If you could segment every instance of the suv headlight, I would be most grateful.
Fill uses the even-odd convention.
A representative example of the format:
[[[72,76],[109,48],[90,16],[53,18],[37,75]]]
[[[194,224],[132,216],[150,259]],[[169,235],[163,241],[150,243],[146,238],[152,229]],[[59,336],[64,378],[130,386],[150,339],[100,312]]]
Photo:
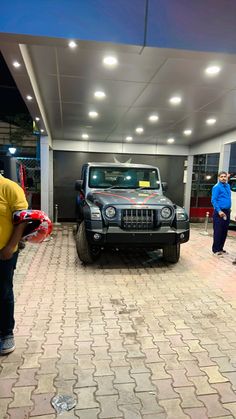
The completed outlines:
[[[176,217],[177,221],[186,221],[188,218],[188,216],[185,210],[183,209],[185,208],[177,208],[176,213]]]
[[[167,219],[171,218],[172,214],[172,212],[170,208],[168,207],[163,207],[161,211],[161,216],[163,219]]]
[[[97,207],[92,207],[90,208],[91,214],[91,220],[100,220],[102,219],[101,214],[101,212],[99,208]]]
[[[105,210],[105,214],[107,218],[114,218],[116,214],[116,209],[114,207],[110,206],[111,207],[107,207]]]

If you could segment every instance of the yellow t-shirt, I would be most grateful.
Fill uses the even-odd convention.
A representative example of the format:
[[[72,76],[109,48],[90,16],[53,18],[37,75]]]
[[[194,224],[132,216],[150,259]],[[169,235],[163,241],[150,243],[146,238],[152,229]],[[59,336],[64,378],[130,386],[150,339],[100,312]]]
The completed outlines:
[[[0,175],[0,249],[2,249],[8,242],[11,236],[13,231],[12,216],[13,212],[20,210],[27,209],[28,205],[23,189],[16,183]]]

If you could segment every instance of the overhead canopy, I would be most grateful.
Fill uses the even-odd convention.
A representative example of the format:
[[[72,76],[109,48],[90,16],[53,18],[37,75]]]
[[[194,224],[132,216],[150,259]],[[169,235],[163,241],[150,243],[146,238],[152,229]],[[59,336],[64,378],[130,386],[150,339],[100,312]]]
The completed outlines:
[[[62,140],[104,141],[108,143],[122,143],[128,141],[141,144],[164,144],[172,137],[178,145],[190,145],[235,129],[236,95],[236,58],[234,54],[236,47],[236,4],[234,0],[219,1],[215,0],[136,0],[132,2],[125,0],[43,1],[15,1],[1,3],[0,30],[1,49],[8,66],[33,118],[40,117],[39,127],[53,139]],[[106,55],[116,56],[118,65],[109,68],[102,63]],[[213,65],[220,67],[219,74],[212,76],[206,75],[206,68]],[[172,105],[168,100],[173,96],[182,98],[180,104]],[[103,91],[106,96],[101,100],[94,97],[95,91]],[[68,48],[68,42],[73,39],[77,45],[74,49]],[[95,119],[88,116],[91,110],[99,113]],[[17,60],[21,66],[15,69],[12,63]],[[151,122],[148,118],[154,114],[157,120]],[[207,119],[216,120],[213,124],[206,124]],[[143,132],[136,133],[136,128],[143,128]],[[33,97],[30,101],[26,99],[27,94]],[[193,132],[189,135],[183,134],[187,130]]]

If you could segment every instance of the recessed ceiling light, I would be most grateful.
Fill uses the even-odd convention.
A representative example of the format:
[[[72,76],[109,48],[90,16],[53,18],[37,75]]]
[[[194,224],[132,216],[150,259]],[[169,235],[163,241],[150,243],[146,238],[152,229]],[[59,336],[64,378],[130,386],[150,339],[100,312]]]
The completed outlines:
[[[71,40],[68,44],[69,47],[72,48],[72,49],[77,47],[77,45],[75,41]]]
[[[143,133],[144,131],[143,127],[137,127],[135,131],[139,134]]]
[[[88,117],[94,118],[98,117],[98,113],[95,111],[90,111],[88,115],[90,116]]]
[[[131,136],[127,136],[126,139],[126,141],[132,141],[133,139],[133,137]]]
[[[82,135],[83,140],[84,139],[88,139],[89,137],[89,135],[85,133],[83,134]]]
[[[40,132],[43,133],[44,133],[44,129],[40,129]]]
[[[170,98],[169,101],[170,103],[176,105],[181,103],[182,99],[180,96],[174,96]]]
[[[187,129],[183,131],[184,135],[188,136],[192,134],[192,130],[188,129]]]
[[[41,119],[39,117],[35,117],[35,121],[39,122],[38,121]]]
[[[149,121],[154,122],[158,121],[159,118],[157,114],[153,114],[148,117]]]
[[[118,61],[116,57],[114,56],[106,56],[105,58],[104,56],[103,62],[105,65],[113,67],[111,66],[114,66],[118,64]]]
[[[95,97],[99,99],[102,99],[106,97],[106,95],[104,91],[96,91],[94,94]]]
[[[14,61],[13,64],[13,65],[15,68],[19,68],[21,65],[18,61]]]
[[[26,99],[30,101],[34,98],[30,95],[27,95],[26,98]]]
[[[167,139],[167,142],[170,143],[170,144],[175,142],[175,139],[174,138],[171,138]]]
[[[214,118],[210,118],[206,120],[206,124],[209,125],[214,125],[216,123],[216,119]]]
[[[210,66],[205,69],[205,73],[208,75],[216,75],[221,71],[221,67],[217,66]]]

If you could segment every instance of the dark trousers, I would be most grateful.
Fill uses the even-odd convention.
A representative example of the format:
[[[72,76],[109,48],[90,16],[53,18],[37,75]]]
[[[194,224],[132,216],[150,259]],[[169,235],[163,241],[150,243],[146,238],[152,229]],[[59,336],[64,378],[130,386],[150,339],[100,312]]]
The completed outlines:
[[[18,256],[18,252],[15,252],[11,259],[5,260],[0,260],[0,335],[5,336],[13,333],[15,323],[14,316],[14,304],[13,281],[13,277],[16,266]]]
[[[219,216],[217,212],[215,211],[214,210],[213,217],[213,244],[212,249],[213,253],[215,253],[223,250],[223,249],[227,235],[229,223],[230,221],[230,210],[222,209],[222,211],[226,214],[227,218],[227,220],[225,220]]]

